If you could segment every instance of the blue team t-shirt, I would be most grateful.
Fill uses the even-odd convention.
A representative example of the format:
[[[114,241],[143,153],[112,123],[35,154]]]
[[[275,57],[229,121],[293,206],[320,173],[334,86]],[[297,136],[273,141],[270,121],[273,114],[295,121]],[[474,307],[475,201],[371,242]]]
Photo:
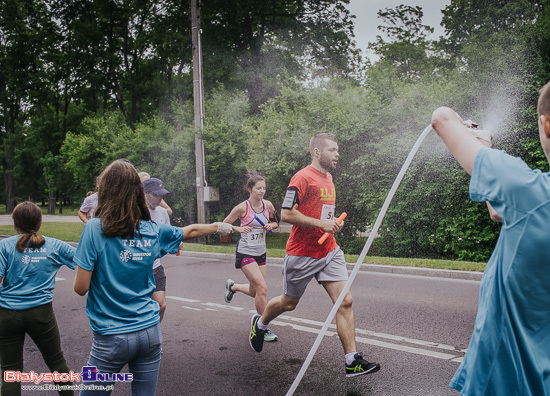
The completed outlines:
[[[535,395],[539,396],[550,395],[550,174],[530,169],[521,159],[513,157],[500,150],[484,148],[476,155],[470,186],[470,197],[476,201],[488,201],[503,218],[503,223],[498,241],[484,272],[480,286],[478,311],[470,344],[464,359],[450,383],[450,387],[457,389],[464,395]]]
[[[47,304],[53,300],[53,290],[55,286],[55,277],[60,267],[64,265],[72,269],[77,268],[73,260],[75,248],[62,241],[53,238],[45,237],[45,243],[41,247],[35,248],[27,247],[23,252],[19,252],[16,247],[17,242],[20,236],[16,235],[0,241],[0,275],[3,279],[0,289],[0,307],[15,310],[24,310]]]
[[[170,253],[176,253],[183,238],[183,229],[148,221],[142,221],[133,238],[107,237],[102,234],[100,219],[94,218],[86,223],[75,255],[75,263],[84,270],[93,271],[86,306],[86,311],[92,330],[100,335],[120,334],[138,331],[159,323],[159,304],[151,299],[155,286],[152,269],[154,260]]]

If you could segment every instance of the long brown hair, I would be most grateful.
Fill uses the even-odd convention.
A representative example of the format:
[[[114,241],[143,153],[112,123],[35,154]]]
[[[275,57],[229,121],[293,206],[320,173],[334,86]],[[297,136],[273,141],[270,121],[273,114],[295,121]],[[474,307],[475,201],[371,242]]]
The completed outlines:
[[[102,172],[98,189],[98,205],[93,215],[101,220],[103,234],[108,237],[134,237],[134,231],[139,228],[139,222],[142,220],[150,220],[150,214],[146,201],[141,181],[135,168],[128,160],[115,160]]]
[[[17,205],[13,211],[12,217],[16,231],[21,234],[16,244],[17,251],[23,252],[27,247],[36,248],[42,246],[45,242],[45,238],[41,235],[38,234],[42,221],[42,211],[37,205],[30,201],[26,201]]]

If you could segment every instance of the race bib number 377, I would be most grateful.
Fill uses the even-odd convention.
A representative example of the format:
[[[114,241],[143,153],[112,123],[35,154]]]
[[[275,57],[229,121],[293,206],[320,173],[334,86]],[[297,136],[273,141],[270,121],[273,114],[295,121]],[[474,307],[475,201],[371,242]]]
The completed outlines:
[[[246,234],[247,236],[247,241],[250,246],[255,246],[263,244],[265,239],[265,231],[262,229],[253,229],[250,233]]]

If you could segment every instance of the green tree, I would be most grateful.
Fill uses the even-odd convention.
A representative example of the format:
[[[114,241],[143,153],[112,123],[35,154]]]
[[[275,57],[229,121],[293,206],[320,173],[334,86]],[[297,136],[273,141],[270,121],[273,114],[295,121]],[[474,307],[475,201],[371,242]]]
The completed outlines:
[[[246,92],[227,92],[222,86],[212,93],[206,103],[205,116],[205,125],[203,137],[205,146],[206,155],[205,159],[207,171],[206,178],[211,186],[218,187],[220,192],[220,201],[208,203],[211,213],[219,214],[217,220],[222,220],[238,202],[248,198],[244,189],[248,158],[252,151],[264,152],[266,148],[256,144],[250,139],[248,125],[253,121],[249,118],[250,106]]]
[[[207,89],[222,81],[228,89],[237,88],[248,92],[252,111],[257,111],[262,103],[277,94],[281,83],[293,78],[302,80],[308,77],[313,78],[323,76],[349,76],[358,60],[358,52],[354,49],[353,38],[353,22],[350,14],[346,7],[348,0],[279,0],[275,1],[247,0],[231,1],[215,0],[202,3],[201,7],[203,35],[203,48],[206,84]]]
[[[64,34],[63,49],[67,57],[68,66],[73,72],[68,82],[73,89],[74,99],[84,99],[92,111],[104,112],[117,108],[121,113],[131,129],[135,129],[136,123],[155,114],[163,104],[167,109],[171,100],[166,94],[173,94],[172,83],[174,67],[180,72],[183,67],[188,64],[191,57],[189,11],[189,4],[172,1],[140,0],[125,2],[84,0],[76,2],[65,0],[54,3],[56,15],[62,23]]]
[[[29,120],[26,109],[42,101],[49,91],[48,82],[48,74],[51,62],[48,56],[48,51],[56,46],[56,27],[45,2],[38,0],[7,0],[0,3],[0,100],[2,104],[2,110],[0,114],[0,127],[1,161],[6,197],[6,208],[8,212],[12,211],[16,199],[14,171],[16,165],[16,146],[21,144],[26,124]]]
[[[448,36],[447,43],[452,53],[459,54],[461,46],[468,43],[472,40],[490,41],[491,36],[497,32],[517,32],[532,24],[538,13],[545,8],[545,1],[531,0],[453,0],[443,11],[442,23]]]
[[[427,37],[435,31],[432,27],[422,24],[423,12],[421,7],[400,5],[393,9],[378,10],[378,17],[383,20],[384,24],[377,27],[387,36],[388,41],[378,34],[376,41],[368,46],[379,56],[383,68],[385,64],[390,64],[395,70],[395,74],[399,79],[410,80],[419,78],[422,74],[431,69],[432,64],[429,59],[429,53],[434,49]]]

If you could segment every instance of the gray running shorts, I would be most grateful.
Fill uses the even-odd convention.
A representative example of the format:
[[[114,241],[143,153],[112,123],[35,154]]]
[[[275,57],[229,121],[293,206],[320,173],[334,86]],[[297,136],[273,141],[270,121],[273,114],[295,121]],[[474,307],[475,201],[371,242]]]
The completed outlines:
[[[328,281],[345,281],[349,278],[343,251],[337,247],[329,252],[326,257],[318,259],[305,256],[286,255],[285,257],[282,271],[283,275],[283,292],[288,296],[294,298],[300,298],[304,293],[307,286],[313,277],[319,282]]]
[[[156,286],[155,292],[158,291],[166,291],[166,277],[164,269],[162,265],[158,267],[153,269],[154,278]]]

